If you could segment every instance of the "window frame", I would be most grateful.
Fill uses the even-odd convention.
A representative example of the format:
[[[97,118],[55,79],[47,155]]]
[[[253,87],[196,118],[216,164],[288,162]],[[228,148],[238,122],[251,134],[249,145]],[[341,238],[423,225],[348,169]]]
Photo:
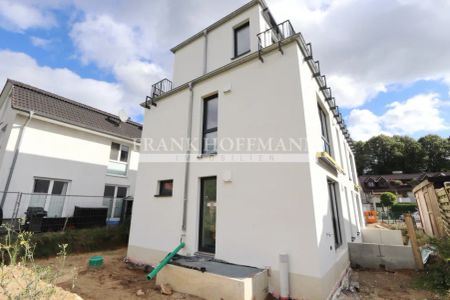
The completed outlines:
[[[217,140],[216,141],[215,150],[210,152],[205,150],[205,139],[206,135],[212,133],[216,132],[216,139],[217,139],[218,131],[218,119],[219,101],[219,97],[218,93],[213,94],[213,95],[203,98],[203,109],[202,118],[203,116],[202,125],[202,131],[201,150],[201,154],[204,155],[216,155],[217,153]],[[208,128],[207,129],[208,117],[208,102],[215,99],[217,99],[217,123],[216,127]]]
[[[110,153],[107,168],[106,174],[109,176],[123,177],[127,177],[128,175],[128,169],[131,153],[130,149],[132,148],[128,145],[123,144],[113,141],[112,140],[110,147]],[[119,164],[123,166],[124,166],[125,169],[124,174],[118,174],[113,172],[109,172],[111,171],[110,166],[111,163],[115,164]],[[114,144],[119,145],[118,152],[116,158],[111,158]],[[122,153],[126,151],[127,152],[126,161],[121,161]]]
[[[172,197],[173,195],[173,188],[174,180],[172,179],[165,179],[163,180],[159,180],[158,183],[158,189],[157,187],[158,194],[155,195],[155,197]],[[171,187],[170,193],[163,192],[162,189],[164,183],[171,183],[172,185],[172,189]]]
[[[105,183],[104,188],[104,192],[103,199],[110,199],[112,202],[110,206],[108,206],[109,211],[108,212],[107,219],[109,220],[116,219],[120,219],[121,217],[122,216],[117,217],[116,218],[115,213],[117,205],[117,200],[122,200],[121,206],[122,204],[121,211],[123,208],[123,199],[124,199],[129,196],[130,188],[130,186]],[[107,187],[113,187],[114,189],[114,195],[112,196],[107,196],[105,195],[105,191]],[[125,188],[126,190],[126,196],[124,197],[117,197],[119,188]]]
[[[328,118],[328,114],[326,112],[318,102],[318,104],[319,117],[321,132],[321,137],[323,145],[323,151],[328,153],[329,155],[333,157],[333,150],[331,138],[330,129]],[[324,135],[325,132],[325,137]]]
[[[130,146],[115,142],[111,142],[110,151],[110,155],[109,160],[111,161],[123,163],[128,163],[130,154]],[[111,158],[111,153],[113,144],[119,145],[119,149],[118,152],[116,160]],[[123,161],[121,160],[122,154],[125,150],[122,148],[127,148],[126,153],[127,151],[127,156],[126,161]]]
[[[233,58],[236,58],[244,55],[249,53],[251,51],[250,36],[250,24],[249,20],[247,20],[233,28],[233,38],[234,42],[233,51]],[[249,28],[248,29],[249,49],[242,52],[243,53],[238,53],[238,32],[246,28],[247,28]]]
[[[329,202],[331,206],[331,214],[333,230],[334,246],[335,250],[339,249],[343,244],[343,235],[341,213],[341,208],[339,204],[339,198],[338,194],[339,188],[339,184],[335,181],[328,178],[327,183],[329,198]]]

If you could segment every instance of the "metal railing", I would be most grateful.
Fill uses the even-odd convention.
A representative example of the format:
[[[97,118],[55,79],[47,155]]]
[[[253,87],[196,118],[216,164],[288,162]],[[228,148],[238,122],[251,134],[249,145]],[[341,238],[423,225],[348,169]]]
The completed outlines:
[[[291,22],[287,20],[271,28],[270,28],[263,32],[257,34],[259,56],[262,61],[261,50],[278,42],[279,49],[282,53],[281,41],[295,34],[296,34]]]
[[[173,87],[173,82],[166,78],[152,85],[151,90],[150,96],[146,96],[146,106],[148,109],[151,105],[156,106],[156,104],[154,101],[154,99],[164,94],[165,93],[170,91]]]
[[[117,223],[122,220],[131,213],[130,208],[127,202],[128,198],[97,196],[73,195],[55,195],[39,193],[0,192],[0,197],[5,196],[5,201],[3,207],[3,223],[10,223],[17,227],[25,224],[25,221],[30,219],[30,211],[34,210],[38,210],[43,213],[43,227],[42,231],[59,231],[67,226],[81,228],[105,225],[109,223]]]

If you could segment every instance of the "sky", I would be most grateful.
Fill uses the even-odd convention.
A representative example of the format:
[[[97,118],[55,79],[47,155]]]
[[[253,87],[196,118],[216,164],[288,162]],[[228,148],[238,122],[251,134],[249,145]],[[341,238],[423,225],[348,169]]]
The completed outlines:
[[[116,114],[124,108],[134,120],[142,121],[143,110],[139,105],[149,93],[151,85],[163,78],[171,78],[173,56],[169,49],[245,3],[243,0],[70,0],[0,0],[0,84],[3,85],[7,78],[15,79]],[[306,40],[312,42],[315,59],[320,60],[322,74],[326,74],[330,86],[354,140],[366,140],[381,133],[389,135],[409,135],[417,138],[430,133],[448,137],[450,133],[450,33],[450,1],[444,0],[265,0],[278,22],[290,19],[296,30],[302,33]]]

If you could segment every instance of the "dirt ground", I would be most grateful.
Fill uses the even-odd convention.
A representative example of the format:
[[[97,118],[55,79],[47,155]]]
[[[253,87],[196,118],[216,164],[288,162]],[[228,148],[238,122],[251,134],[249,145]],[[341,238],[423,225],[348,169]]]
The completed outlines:
[[[126,249],[98,252],[68,256],[59,281],[57,285],[80,296],[84,299],[143,299],[166,300],[178,299],[195,300],[201,298],[175,292],[170,296],[162,295],[154,280],[150,281],[146,280],[146,273],[142,270],[128,268],[123,259],[126,254]],[[339,299],[345,300],[350,299],[369,299],[373,300],[384,299],[429,299],[445,299],[440,295],[427,291],[418,290],[413,287],[414,278],[418,275],[413,271],[390,272],[380,271],[354,270],[352,278],[359,283],[359,292],[343,295]],[[87,268],[88,258],[94,255],[102,255],[104,259],[104,266],[97,269]],[[38,264],[52,266],[56,269],[59,264],[56,258],[45,260],[38,260]],[[72,289],[74,275],[73,268],[77,269],[74,288]],[[137,290],[143,291],[144,295],[137,296]]]
[[[392,272],[368,270],[353,270],[352,279],[360,283],[359,292],[347,295],[339,299],[341,300],[356,299],[368,299],[372,300],[385,299],[414,300],[425,299],[429,300],[436,299],[450,299],[440,295],[429,291],[419,290],[414,288],[414,281],[417,276],[415,271],[406,270],[397,272]]]
[[[77,294],[84,299],[142,299],[167,300],[178,299],[195,300],[201,298],[174,292],[171,296],[162,295],[159,288],[155,286],[155,280],[149,281],[146,278],[146,273],[142,270],[128,268],[123,259],[126,254],[126,248],[117,250],[97,252],[67,256],[64,268],[62,267],[60,279],[56,282],[58,286]],[[89,257],[101,254],[104,258],[104,265],[96,269],[87,267]],[[54,258],[43,260],[38,260],[37,263],[45,266],[49,265],[57,269],[62,265]],[[139,290],[143,291],[144,295],[136,295]],[[74,289],[71,288],[74,282]],[[76,267],[76,272],[73,271]]]

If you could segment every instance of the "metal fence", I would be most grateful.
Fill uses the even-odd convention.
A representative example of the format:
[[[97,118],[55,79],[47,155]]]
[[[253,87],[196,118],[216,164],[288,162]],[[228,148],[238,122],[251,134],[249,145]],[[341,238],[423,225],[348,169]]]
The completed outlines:
[[[105,226],[109,224],[117,224],[131,215],[132,197],[120,198],[97,196],[71,195],[55,195],[38,193],[0,192],[0,198],[3,203],[3,223],[10,223],[15,226],[38,232],[43,231],[58,231],[73,227],[78,228],[82,228],[98,226]]]

